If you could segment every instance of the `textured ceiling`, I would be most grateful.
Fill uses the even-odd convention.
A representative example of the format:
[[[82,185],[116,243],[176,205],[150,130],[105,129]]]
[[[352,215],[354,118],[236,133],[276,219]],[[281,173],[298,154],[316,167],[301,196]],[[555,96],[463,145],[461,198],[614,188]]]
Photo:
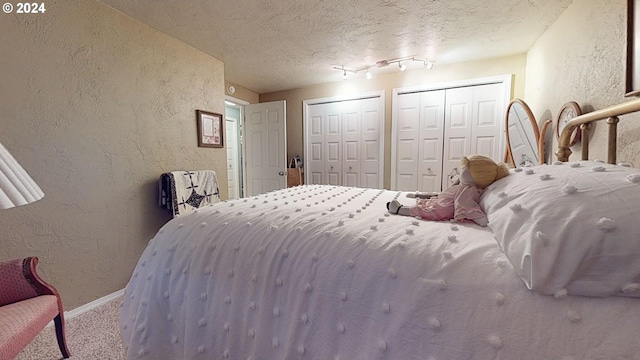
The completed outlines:
[[[570,4],[572,0],[298,0],[192,0],[186,1],[164,0],[99,0],[99,1],[221,60],[225,63],[225,79],[260,93],[297,88],[309,85],[341,80],[343,74],[332,66],[359,68],[374,64],[380,60],[414,56],[436,61],[436,65],[525,53]],[[372,69],[373,73],[398,69],[390,66],[382,69]],[[417,61],[410,66],[421,66]]]

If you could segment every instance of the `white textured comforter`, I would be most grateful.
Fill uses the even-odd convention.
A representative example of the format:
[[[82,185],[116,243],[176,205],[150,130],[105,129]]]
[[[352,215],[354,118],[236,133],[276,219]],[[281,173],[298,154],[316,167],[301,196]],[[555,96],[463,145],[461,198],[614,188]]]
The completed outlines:
[[[490,230],[476,225],[426,221],[387,214],[385,203],[395,198],[408,205],[414,201],[395,191],[312,185],[277,191],[255,197],[218,203],[172,220],[159,231],[141,257],[128,284],[120,319],[121,331],[129,359],[419,359],[431,360],[492,359],[512,360],[521,359],[640,359],[640,300],[631,298],[551,297],[528,290],[498,246]]]

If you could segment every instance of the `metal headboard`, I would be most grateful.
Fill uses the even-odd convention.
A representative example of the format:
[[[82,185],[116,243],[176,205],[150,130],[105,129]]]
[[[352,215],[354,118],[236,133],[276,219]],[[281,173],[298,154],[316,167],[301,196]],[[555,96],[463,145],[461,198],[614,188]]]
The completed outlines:
[[[580,125],[582,144],[582,160],[588,160],[589,146],[589,131],[591,127],[591,123],[596,121],[605,120],[609,125],[607,162],[611,164],[616,164],[617,134],[617,124],[619,120],[618,116],[640,111],[640,98],[623,103],[615,105],[578,116],[569,121],[564,128],[560,136],[558,148],[556,154],[559,161],[567,162],[572,152],[569,147],[570,138],[574,128]]]

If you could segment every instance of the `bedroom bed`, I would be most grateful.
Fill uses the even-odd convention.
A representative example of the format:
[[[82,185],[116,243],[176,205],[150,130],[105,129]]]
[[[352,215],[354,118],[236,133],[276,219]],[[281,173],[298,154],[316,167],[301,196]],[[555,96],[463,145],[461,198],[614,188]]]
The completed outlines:
[[[488,228],[469,223],[432,222],[388,214],[386,203],[394,199],[410,204],[405,192],[321,185],[299,186],[247,198],[216,203],[169,221],[152,239],[139,260],[127,286],[119,320],[128,359],[419,359],[431,360],[486,359],[640,359],[640,301],[640,227],[640,169],[584,160],[523,168],[492,184],[479,200],[489,219]]]

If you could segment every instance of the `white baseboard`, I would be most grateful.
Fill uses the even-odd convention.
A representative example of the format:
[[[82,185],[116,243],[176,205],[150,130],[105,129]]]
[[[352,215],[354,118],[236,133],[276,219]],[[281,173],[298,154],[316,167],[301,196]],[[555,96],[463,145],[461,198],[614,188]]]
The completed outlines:
[[[68,320],[79,315],[103,305],[119,297],[124,295],[124,288],[115,292],[102,297],[91,302],[81,306],[73,309],[69,311],[64,311],[64,316],[65,320]],[[52,320],[47,326],[51,326],[54,324]]]

